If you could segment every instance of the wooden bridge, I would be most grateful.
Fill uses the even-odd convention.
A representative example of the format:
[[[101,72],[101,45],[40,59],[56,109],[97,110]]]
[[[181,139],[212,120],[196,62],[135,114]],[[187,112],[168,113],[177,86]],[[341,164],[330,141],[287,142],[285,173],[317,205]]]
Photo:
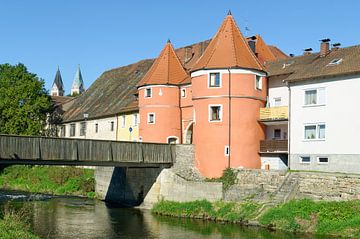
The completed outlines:
[[[175,146],[170,144],[146,143],[97,140],[83,139],[56,138],[23,136],[0,135],[0,164],[22,164],[45,165],[69,165],[92,166],[107,166],[130,167],[170,167],[173,163],[175,156]]]

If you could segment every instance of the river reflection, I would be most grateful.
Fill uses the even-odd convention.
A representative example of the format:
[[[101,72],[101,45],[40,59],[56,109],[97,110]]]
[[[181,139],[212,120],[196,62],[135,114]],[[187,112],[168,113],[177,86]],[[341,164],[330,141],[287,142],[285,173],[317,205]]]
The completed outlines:
[[[146,210],[142,210],[126,208],[119,208],[108,205],[100,201],[87,199],[75,198],[63,198],[54,198],[43,201],[14,201],[10,203],[16,206],[24,206],[30,209],[31,223],[34,232],[42,238],[66,239],[73,238],[123,238],[127,239],[134,238],[143,238],[182,239],[201,238],[213,239],[228,238],[251,239],[255,238],[264,239],[304,239],[321,238],[308,235],[296,235],[288,233],[278,232],[270,232],[266,229],[243,227],[238,225],[228,224],[219,224],[212,222],[197,220],[183,219],[155,216]]]

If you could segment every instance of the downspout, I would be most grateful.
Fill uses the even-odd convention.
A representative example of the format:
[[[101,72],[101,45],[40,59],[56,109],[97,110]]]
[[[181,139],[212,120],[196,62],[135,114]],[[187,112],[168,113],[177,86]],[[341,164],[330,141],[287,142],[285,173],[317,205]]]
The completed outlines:
[[[179,143],[181,144],[185,143],[183,141],[183,133],[182,120],[182,116],[181,101],[181,86],[178,86],[179,90],[178,92],[179,98],[179,102],[180,118],[180,136]]]
[[[291,89],[288,81],[287,80],[286,84],[288,88],[289,95],[288,110],[288,167],[290,170],[290,144],[291,136],[290,138],[291,134],[291,126],[290,128],[291,124]]]
[[[231,164],[231,72],[229,67],[228,69],[229,77],[229,119],[228,136],[228,147],[229,151],[228,160],[228,168],[230,168]]]

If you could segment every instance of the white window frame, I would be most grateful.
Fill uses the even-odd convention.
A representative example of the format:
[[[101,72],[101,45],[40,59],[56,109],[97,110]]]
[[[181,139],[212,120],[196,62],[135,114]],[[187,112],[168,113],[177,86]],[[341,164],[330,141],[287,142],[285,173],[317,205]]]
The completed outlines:
[[[170,138],[176,138],[176,144],[180,143],[179,142],[179,138],[176,136],[168,136],[166,140],[166,141],[169,145],[171,143],[168,142]]]
[[[315,88],[310,88],[304,89],[303,98],[303,107],[307,107],[322,106],[326,105],[326,88],[324,87],[319,87]],[[316,104],[306,104],[306,92],[308,91],[312,91],[315,90],[316,92]],[[319,91],[320,89],[324,90],[324,98],[323,102],[319,103],[320,101]]]
[[[207,86],[208,84],[208,89],[215,89],[222,88],[222,74],[219,72],[209,72],[208,75]],[[219,86],[210,86],[211,73],[212,74],[219,74]]]
[[[132,116],[132,125],[133,127],[137,127],[139,123],[138,120],[139,117],[137,113],[134,113]]]
[[[263,78],[261,75],[255,75],[255,89],[260,91],[262,90],[262,86]],[[259,85],[257,85],[257,82],[259,78]]]
[[[126,115],[122,115],[121,117],[122,121],[121,124],[122,122],[121,128],[125,128],[126,126]]]
[[[186,98],[186,88],[182,88],[181,91],[181,98]]]
[[[152,98],[153,92],[152,93],[152,88],[148,87],[144,89],[144,98]],[[150,95],[147,95],[148,90],[150,90]]]
[[[230,147],[227,145],[225,145],[224,150],[224,156],[228,157],[229,155],[230,157]]]
[[[76,125],[77,124],[74,123],[70,124],[69,131],[69,137],[75,137],[76,135]],[[73,135],[72,133],[73,131]],[[72,130],[73,129],[75,130]]]
[[[223,105],[221,104],[212,104],[208,105],[208,121],[211,122],[222,122],[223,116],[222,118],[223,112]],[[212,110],[211,108],[214,107],[220,107],[219,118],[219,120],[212,120]]]
[[[327,156],[319,156],[315,157],[317,158],[317,163],[323,165],[325,165],[329,164],[329,157]],[[328,161],[326,162],[320,162],[319,159],[321,158],[327,158]]]
[[[147,124],[155,124],[156,122],[156,114],[153,112],[149,112],[151,113],[147,113]],[[150,115],[153,115],[153,122],[148,121],[150,120]]]
[[[299,163],[302,164],[311,164],[311,157],[310,156],[302,155],[303,156],[299,156]],[[305,162],[304,163],[303,158],[309,158],[309,162]]]
[[[306,141],[325,141],[326,139],[326,123],[322,122],[317,122],[319,123],[308,123],[304,124],[303,131],[303,140]],[[308,139],[306,138],[305,129],[306,126],[315,126],[316,128],[316,133],[315,138]],[[320,126],[320,125],[324,125],[325,127],[325,137],[323,138],[319,138]]]

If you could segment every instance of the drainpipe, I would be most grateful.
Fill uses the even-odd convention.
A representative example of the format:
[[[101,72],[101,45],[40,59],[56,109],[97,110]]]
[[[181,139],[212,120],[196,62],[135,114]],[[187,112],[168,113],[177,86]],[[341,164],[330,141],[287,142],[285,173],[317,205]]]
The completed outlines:
[[[183,132],[182,128],[183,130],[182,123],[182,116],[181,101],[181,86],[178,86],[179,90],[178,92],[179,98],[179,102],[180,118],[180,136],[179,143],[181,144],[185,143],[183,141]]]
[[[228,162],[228,168],[230,168],[231,164],[231,73],[230,68],[228,68],[229,80],[229,119],[228,136],[228,145],[229,149]]]
[[[287,80],[286,84],[288,88],[289,95],[288,112],[288,167],[290,170],[290,150],[291,130],[291,126],[290,128],[291,124],[291,89],[288,81]]]

